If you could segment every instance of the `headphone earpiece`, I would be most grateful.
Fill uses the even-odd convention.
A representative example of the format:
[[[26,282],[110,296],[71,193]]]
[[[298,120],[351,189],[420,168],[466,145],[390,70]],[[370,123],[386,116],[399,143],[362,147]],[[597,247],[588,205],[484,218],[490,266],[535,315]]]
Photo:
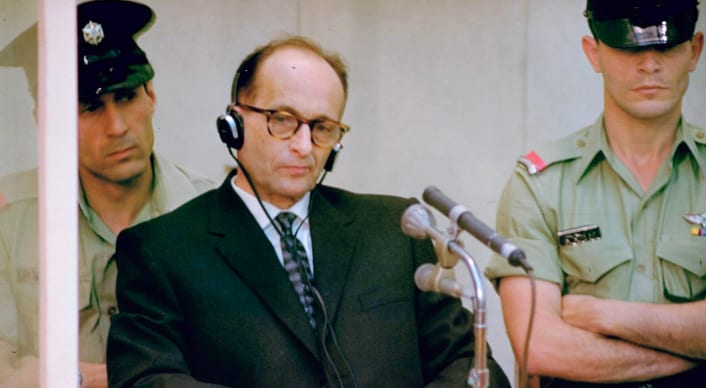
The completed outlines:
[[[217,127],[220,139],[224,143],[229,147],[237,150],[242,147],[244,139],[244,128],[242,116],[229,105],[226,109],[225,114],[221,115],[217,118]]]
[[[330,153],[325,163],[324,167],[325,171],[330,172],[333,168],[336,158],[343,147],[341,143],[336,143],[338,144],[335,144]]]

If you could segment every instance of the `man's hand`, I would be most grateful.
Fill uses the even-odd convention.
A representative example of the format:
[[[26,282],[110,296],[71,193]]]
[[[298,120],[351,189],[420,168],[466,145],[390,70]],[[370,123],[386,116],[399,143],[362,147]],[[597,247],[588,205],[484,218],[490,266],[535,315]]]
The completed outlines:
[[[562,297],[561,306],[561,317],[564,322],[574,327],[608,337],[616,338],[645,347],[659,350],[689,358],[706,360],[706,322],[703,318],[706,314],[706,300],[675,304],[660,304],[604,299],[583,295],[567,295]]]
[[[107,388],[108,384],[107,379],[107,373],[106,364],[91,363],[85,362],[80,362],[79,368],[81,373],[83,377],[82,388]]]
[[[552,376],[568,380],[602,383],[641,381],[672,375],[691,369],[695,364],[687,359],[645,346],[640,346],[637,341],[621,340],[622,336],[614,335],[603,335],[595,332],[606,331],[603,325],[607,322],[619,322],[614,326],[626,326],[621,323],[626,319],[636,319],[628,307],[639,307],[646,304],[600,299],[578,295],[563,298],[558,284],[540,280],[536,280],[537,300],[534,326],[541,329],[533,332],[528,352],[527,373],[531,375]],[[527,278],[515,276],[503,278],[498,289],[509,338],[518,362],[522,363],[529,319],[530,293],[528,293],[529,283]],[[588,351],[571,351],[571,349],[585,349]],[[644,319],[654,320],[651,315]],[[606,318],[606,313],[614,316]],[[703,312],[700,317],[703,322]]]

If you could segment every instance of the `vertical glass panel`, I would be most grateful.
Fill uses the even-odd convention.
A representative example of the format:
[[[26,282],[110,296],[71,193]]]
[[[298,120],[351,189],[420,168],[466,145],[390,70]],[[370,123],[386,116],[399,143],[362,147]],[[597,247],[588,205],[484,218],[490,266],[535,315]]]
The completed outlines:
[[[0,386],[17,387],[38,387],[39,317],[38,235],[37,173],[38,155],[38,127],[35,113],[37,104],[37,5],[36,1],[2,0],[0,4],[0,105]]]

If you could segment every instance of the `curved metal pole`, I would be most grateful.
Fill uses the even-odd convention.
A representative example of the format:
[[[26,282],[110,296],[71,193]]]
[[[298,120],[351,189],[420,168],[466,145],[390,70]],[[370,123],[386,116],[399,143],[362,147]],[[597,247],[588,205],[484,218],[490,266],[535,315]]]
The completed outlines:
[[[471,298],[474,314],[475,354],[473,366],[469,373],[467,382],[469,386],[477,388],[487,388],[489,385],[489,371],[487,366],[486,323],[486,299],[481,274],[472,256],[467,252],[457,243],[450,241],[447,249],[463,260],[468,269],[474,290],[475,297]]]

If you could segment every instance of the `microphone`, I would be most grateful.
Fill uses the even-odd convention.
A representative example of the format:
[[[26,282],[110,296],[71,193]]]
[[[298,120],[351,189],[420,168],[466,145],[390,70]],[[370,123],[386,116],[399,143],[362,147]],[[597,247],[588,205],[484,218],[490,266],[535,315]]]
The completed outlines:
[[[453,267],[457,264],[457,259],[450,250],[450,247],[456,245],[456,241],[451,241],[435,228],[435,219],[427,207],[417,203],[409,206],[402,215],[401,226],[403,233],[416,239],[423,239],[432,238],[437,258],[436,265],[425,263],[416,270],[414,277],[417,288],[424,292],[431,291],[459,298],[464,296],[470,299],[473,296],[466,291],[456,282]]]
[[[532,271],[532,267],[527,262],[524,252],[514,245],[508,242],[495,231],[486,225],[472,214],[469,210],[447,197],[441,190],[434,186],[428,186],[423,193],[423,198],[428,204],[447,216],[450,220],[456,224],[462,229],[468,232],[477,239],[508,260],[511,265],[516,266],[520,266],[528,272]]]
[[[457,259],[447,248],[456,242],[450,240],[438,230],[435,227],[435,220],[428,208],[420,204],[416,203],[408,207],[403,214],[401,218],[401,228],[404,234],[417,239],[422,239],[431,238],[434,243],[435,250],[438,260],[442,267],[447,268],[452,268],[457,264]]]
[[[441,293],[457,298],[466,297],[470,299],[472,295],[465,291],[455,280],[453,271],[450,269],[443,269],[438,265],[434,265],[427,263],[420,266],[414,273],[415,283],[420,290],[425,292],[430,291]]]
[[[406,209],[401,218],[401,230],[407,235],[416,239],[425,239],[429,237],[435,241],[444,239],[439,231],[435,229],[436,222],[432,214],[427,208],[420,204],[416,203],[416,204],[411,205]]]

